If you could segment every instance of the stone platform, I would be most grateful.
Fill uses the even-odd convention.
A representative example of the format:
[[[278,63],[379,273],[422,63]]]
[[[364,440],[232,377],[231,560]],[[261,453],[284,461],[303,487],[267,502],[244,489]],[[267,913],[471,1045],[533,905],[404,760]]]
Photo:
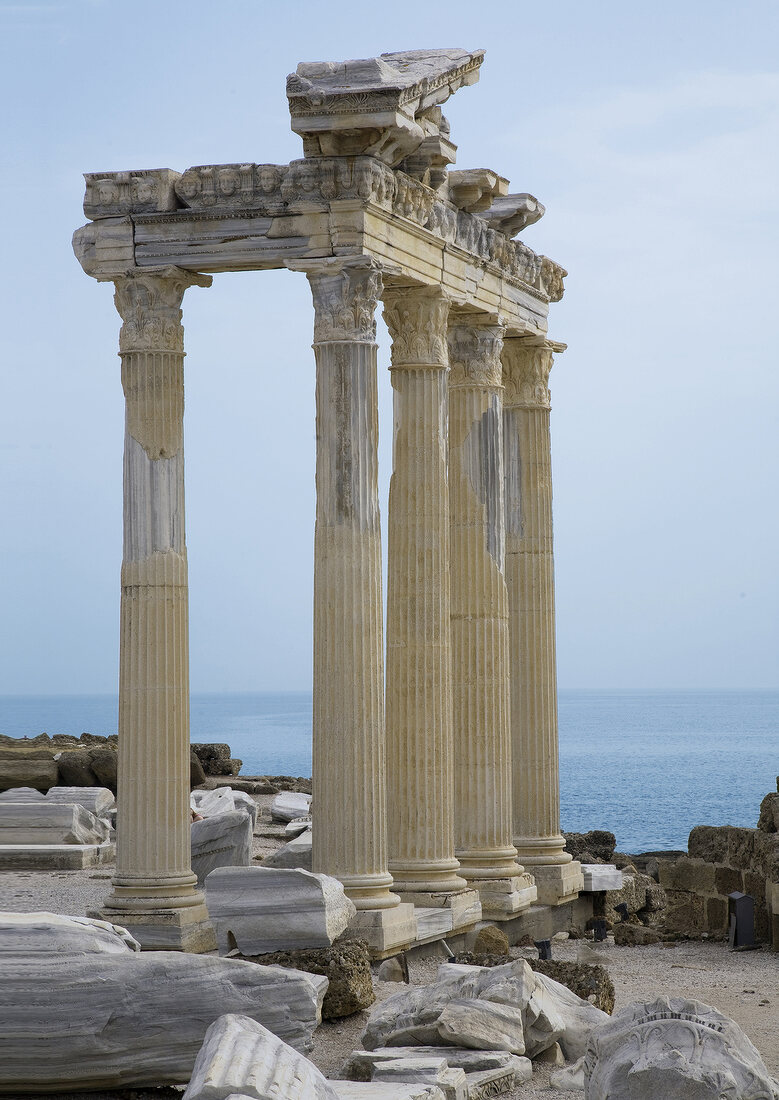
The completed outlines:
[[[59,844],[37,845],[0,845],[0,871],[62,871],[81,870],[100,865],[114,863],[116,856],[116,846],[112,841],[101,844]]]

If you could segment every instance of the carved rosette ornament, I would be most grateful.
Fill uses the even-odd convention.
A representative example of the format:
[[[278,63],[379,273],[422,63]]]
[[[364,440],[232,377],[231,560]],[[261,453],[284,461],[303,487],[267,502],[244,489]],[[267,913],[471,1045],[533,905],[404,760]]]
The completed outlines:
[[[428,366],[439,369],[447,363],[446,325],[450,302],[437,286],[428,288],[393,289],[385,291],[383,315],[392,340],[391,359],[392,369],[421,367]]]
[[[375,309],[382,294],[382,278],[378,265],[370,259],[360,257],[353,261],[326,261],[307,272],[312,291],[315,310],[314,344],[345,342],[376,343]]]
[[[126,399],[128,431],[139,442],[150,459],[169,458],[178,453],[182,445],[184,398],[183,371],[184,346],[181,304],[185,290],[192,285],[207,287],[211,285],[211,277],[173,267],[155,271],[133,272],[115,280],[114,302],[123,322],[120,332],[119,344],[122,363],[122,383]]]
[[[501,351],[503,344],[504,327],[500,325],[455,324],[450,327],[448,340],[450,369],[449,380],[450,389],[459,386],[500,387],[502,383]]]
[[[549,376],[553,363],[554,349],[548,345],[534,346],[521,339],[506,340],[503,349],[503,379],[504,391],[503,400],[504,408],[530,408],[551,409],[551,396],[548,386]]]

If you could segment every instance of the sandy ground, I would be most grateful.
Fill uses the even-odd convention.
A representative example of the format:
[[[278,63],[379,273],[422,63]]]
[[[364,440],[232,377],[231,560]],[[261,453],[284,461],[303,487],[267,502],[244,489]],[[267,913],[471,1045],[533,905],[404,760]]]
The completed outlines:
[[[779,1079],[779,955],[766,948],[745,952],[731,952],[724,943],[683,941],[635,948],[599,945],[609,957],[606,964],[616,989],[616,1011],[633,1001],[651,1000],[662,994],[690,997],[712,1005],[736,1021],[759,1050],[770,1072]],[[109,890],[113,868],[109,865],[84,871],[64,872],[0,873],[0,909],[12,911],[45,910],[80,916],[99,906]],[[359,1044],[368,1015],[367,1011],[342,1020],[323,1024],[316,1034],[312,1059],[328,1076],[337,1077],[346,1058]],[[508,1100],[526,1100],[537,1096],[549,1100],[568,1100],[573,1094],[549,1087],[550,1066],[536,1065],[533,1080],[506,1096]],[[267,854],[281,844],[281,829],[269,824],[268,813],[271,797],[256,796],[262,810],[254,845],[255,856]],[[431,957],[410,962],[411,984],[426,984],[433,980],[443,957]],[[579,941],[554,942],[554,959],[576,961]],[[400,984],[380,982],[374,977],[375,994],[380,1001],[405,989]]]

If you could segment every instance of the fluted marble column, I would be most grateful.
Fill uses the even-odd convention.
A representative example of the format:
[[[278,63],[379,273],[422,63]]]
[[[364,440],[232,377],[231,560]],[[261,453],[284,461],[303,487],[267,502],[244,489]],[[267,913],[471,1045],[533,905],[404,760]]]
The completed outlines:
[[[314,347],[316,360],[317,438],[316,479],[317,493],[314,574],[313,792],[313,870],[338,877],[360,912],[364,932],[377,951],[412,937],[413,916],[390,890],[393,880],[387,868],[385,734],[383,683],[381,563],[377,446],[378,438],[377,372],[374,311],[382,289],[381,273],[369,258],[349,261],[330,260],[306,267],[315,306]]]
[[[556,905],[573,899],[584,885],[580,867],[565,850],[560,827],[551,462],[549,375],[555,350],[564,350],[564,345],[536,345],[518,337],[503,342],[505,484],[506,488],[506,568],[510,613],[511,675],[511,717],[514,764],[514,840],[521,862],[535,877],[539,902]]]
[[[505,579],[505,552],[501,350],[503,326],[462,322],[452,324],[449,330],[449,481],[451,556],[452,677],[456,854],[464,877],[479,890],[485,915],[504,920],[528,907],[537,897],[532,880],[518,863],[512,837],[508,598]]]
[[[384,315],[392,340],[392,381],[394,392],[393,472],[390,484],[388,550],[387,703],[390,865],[398,891],[420,905],[443,905],[467,888],[454,853],[449,554],[449,520],[447,474],[447,319],[449,303],[438,288],[386,289]]]
[[[124,541],[120,627],[117,859],[113,893],[105,902],[105,918],[128,927],[145,948],[207,951],[217,946],[190,862],[188,615],[187,562],[184,523],[183,415],[184,411],[182,297],[189,285],[209,286],[212,278],[173,268],[133,273],[115,281],[115,304],[124,322],[119,336],[126,409],[124,468]]]

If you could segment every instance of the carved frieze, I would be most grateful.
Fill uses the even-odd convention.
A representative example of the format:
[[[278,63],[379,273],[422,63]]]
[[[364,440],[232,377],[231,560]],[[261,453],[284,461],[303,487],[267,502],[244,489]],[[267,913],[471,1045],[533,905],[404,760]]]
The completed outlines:
[[[470,324],[458,321],[450,326],[448,337],[450,371],[449,378],[449,388],[460,386],[501,387],[502,382],[501,350],[503,345],[504,325],[490,325]]]
[[[378,265],[367,256],[345,261],[337,259],[323,261],[315,266],[307,265],[307,275],[311,286],[315,309],[314,332],[314,343],[339,342],[355,342],[374,343],[376,338],[375,310],[382,293],[382,280]]]
[[[447,320],[449,309],[449,301],[437,287],[416,287],[385,290],[383,315],[392,340],[392,368],[428,366],[445,367],[447,363]]]
[[[504,392],[503,401],[504,407],[528,407],[546,409],[551,408],[551,398],[548,386],[549,376],[553,363],[553,354],[555,350],[564,350],[564,345],[553,345],[549,344],[535,345],[521,338],[514,338],[504,341],[502,359]]]
[[[86,173],[84,177],[86,184],[85,196],[83,206],[86,217],[90,219],[119,216],[134,212],[163,212],[175,209],[178,204],[174,186],[179,177],[179,173],[169,169],[156,169],[107,173]]]

